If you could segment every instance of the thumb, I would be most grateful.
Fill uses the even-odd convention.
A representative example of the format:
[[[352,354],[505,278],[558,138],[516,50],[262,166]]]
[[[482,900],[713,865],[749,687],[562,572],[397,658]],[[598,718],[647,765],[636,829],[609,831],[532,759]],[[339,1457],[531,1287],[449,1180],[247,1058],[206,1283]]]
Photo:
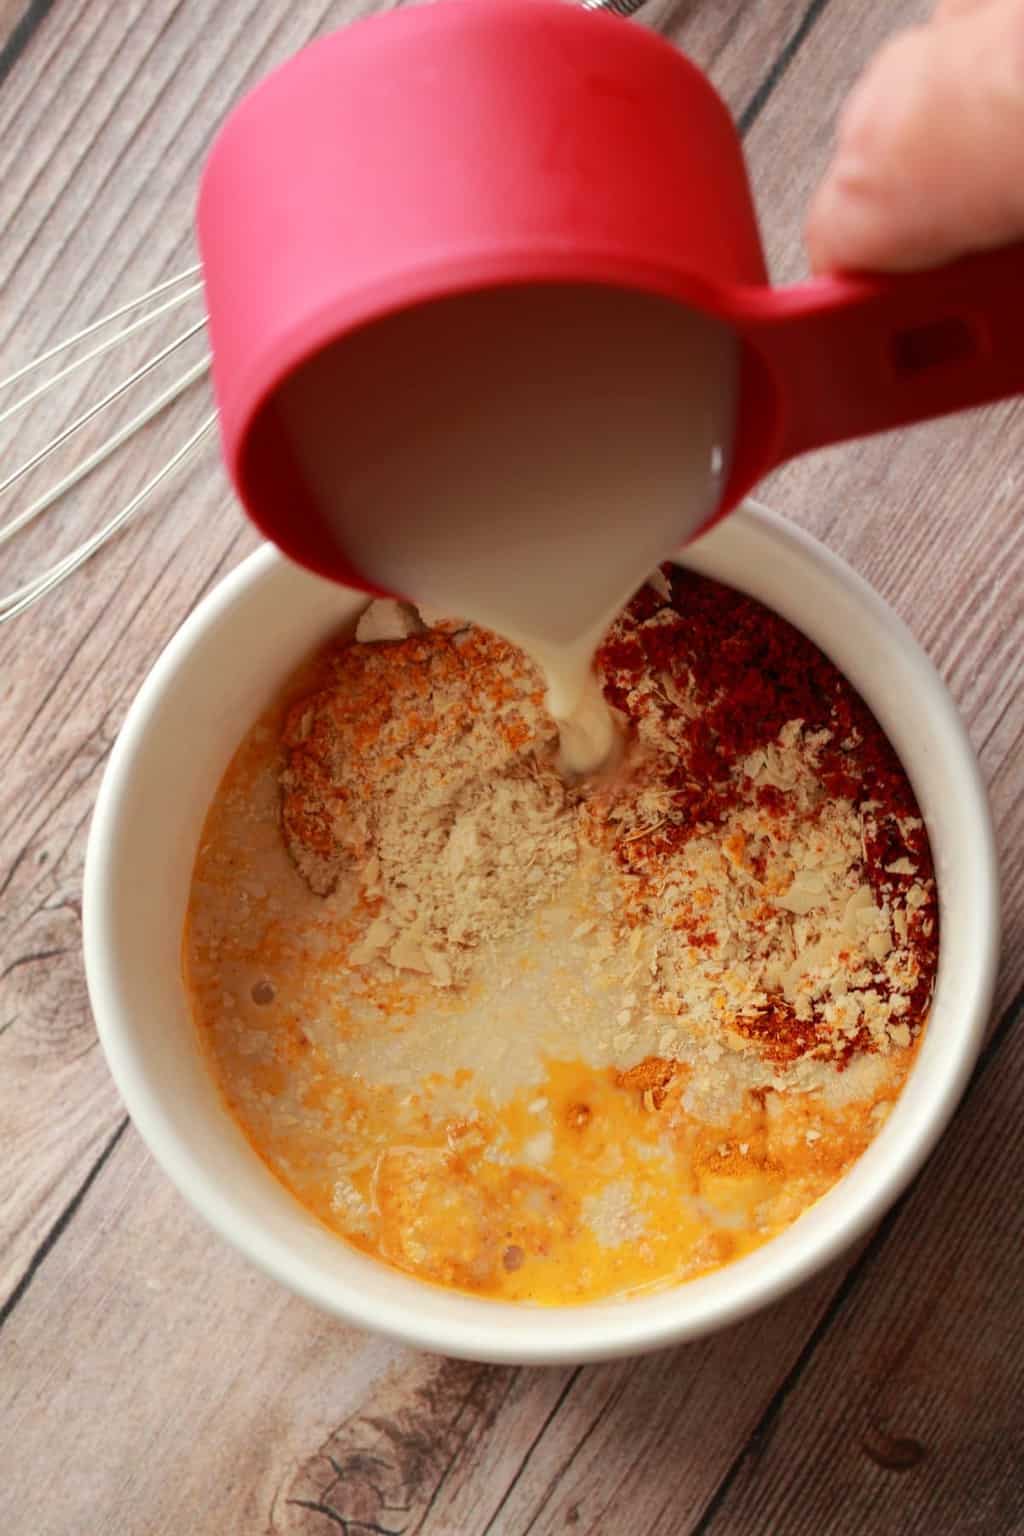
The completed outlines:
[[[817,271],[845,268],[908,270],[941,264],[967,251],[1001,245],[1024,236],[1024,4],[1019,0],[989,0],[988,5],[948,7],[929,25],[900,34],[887,45],[861,79],[841,115],[836,154],[810,209],[805,237],[812,266]]]

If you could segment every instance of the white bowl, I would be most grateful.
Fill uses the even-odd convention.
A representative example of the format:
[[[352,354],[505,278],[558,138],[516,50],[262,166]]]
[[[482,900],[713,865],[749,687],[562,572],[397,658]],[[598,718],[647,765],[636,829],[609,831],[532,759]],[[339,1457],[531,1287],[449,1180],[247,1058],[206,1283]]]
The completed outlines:
[[[110,1068],[136,1125],[162,1167],[211,1225],[278,1280],[344,1320],[434,1351],[495,1362],[544,1363],[591,1360],[653,1349],[717,1329],[767,1304],[828,1263],[881,1215],[915,1174],[945,1125],[972,1069],[990,1008],[998,950],[998,886],[993,838],[985,792],[971,747],[942,682],[905,627],[858,576],[814,540],[762,509],[747,506],[686,553],[683,564],[749,592],[797,625],[826,652],[866,699],[901,756],[927,822],[938,877],[941,930],[939,973],[928,1027],[915,1068],[881,1133],[845,1178],[783,1234],[747,1257],[713,1274],[647,1297],[553,1309],[492,1302],[437,1288],[379,1264],[328,1233],[273,1179],[226,1112],[200,1054],[181,979],[182,932],[192,868],[203,820],[222,773],[246,730],[295,666],[322,639],[356,616],[366,599],[311,577],[266,546],[223,580],[188,619],[153,668],[128,714],[105,773],[89,837],[84,894],[85,958],[91,1002]]]

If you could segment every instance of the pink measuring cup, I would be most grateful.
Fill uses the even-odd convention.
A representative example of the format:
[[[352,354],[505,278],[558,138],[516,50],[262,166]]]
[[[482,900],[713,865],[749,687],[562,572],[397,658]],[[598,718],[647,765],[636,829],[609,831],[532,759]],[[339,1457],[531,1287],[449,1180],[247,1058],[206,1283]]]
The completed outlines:
[[[742,152],[731,116],[705,77],[670,44],[633,23],[550,0],[440,0],[435,5],[380,14],[313,43],[260,83],[228,117],[201,177],[198,222],[224,455],[241,501],[258,526],[290,556],[325,576],[368,588],[316,515],[275,407],[276,390],[311,355],[396,311],[474,290],[521,284],[604,285],[655,294],[716,316],[733,328],[741,347],[741,385],[730,475],[716,517],[731,509],[772,467],[808,450],[1024,392],[1024,245],[984,254],[937,271],[904,277],[829,277],[777,289],[769,284]]]

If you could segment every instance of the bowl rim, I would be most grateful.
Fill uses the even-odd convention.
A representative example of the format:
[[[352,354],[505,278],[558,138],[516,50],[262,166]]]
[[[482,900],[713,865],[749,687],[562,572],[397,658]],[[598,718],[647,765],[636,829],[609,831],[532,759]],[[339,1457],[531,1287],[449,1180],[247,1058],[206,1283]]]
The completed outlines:
[[[313,1304],[349,1324],[392,1337],[413,1347],[494,1363],[540,1364],[577,1363],[642,1353],[695,1338],[740,1320],[783,1296],[837,1257],[881,1217],[916,1175],[950,1119],[975,1063],[990,1013],[999,955],[999,885],[995,841],[989,804],[977,759],[945,684],[902,620],[860,575],[813,536],[758,503],[747,502],[728,521],[745,521],[842,585],[866,617],[912,665],[968,794],[956,814],[971,818],[972,875],[979,940],[970,977],[956,978],[963,1026],[943,1056],[943,1070],[925,1085],[926,1100],[914,1123],[905,1128],[897,1157],[866,1189],[859,1186],[835,1229],[778,1247],[814,1209],[751,1255],[685,1284],[616,1302],[541,1309],[474,1298],[406,1276],[413,1291],[405,1301],[329,1276],[315,1261],[293,1252],[226,1193],[213,1174],[204,1171],[166,1120],[133,1045],[133,1025],[117,996],[117,950],[109,897],[118,873],[112,856],[124,796],[153,711],[212,623],[288,561],[271,545],[263,545],[215,585],[180,626],[143,681],[118,734],[99,790],[88,839],[83,886],[83,940],[87,985],[100,1043],[125,1106],[158,1165],[208,1224],[259,1268]],[[413,1293],[438,1292],[463,1304],[464,1317],[442,1318],[407,1304]],[[665,1300],[681,1294],[698,1303],[672,1310]],[[555,1315],[565,1326],[534,1326],[536,1318]],[[735,1282],[724,1287],[705,1285],[723,1275]]]

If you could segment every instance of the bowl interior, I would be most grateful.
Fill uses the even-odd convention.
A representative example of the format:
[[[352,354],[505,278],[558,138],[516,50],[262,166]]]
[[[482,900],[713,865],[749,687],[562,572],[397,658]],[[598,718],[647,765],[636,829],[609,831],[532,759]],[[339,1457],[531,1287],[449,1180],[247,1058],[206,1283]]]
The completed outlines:
[[[991,825],[975,758],[942,683],[903,625],[862,581],[817,543],[761,509],[747,506],[686,553],[682,563],[748,592],[796,624],[825,651],[864,696],[904,761],[930,831],[939,887],[941,932],[939,973],[930,1021],[916,1066],[882,1132],[847,1176],[788,1230],[755,1253],[711,1275],[650,1296],[550,1310],[480,1300],[430,1286],[375,1262],[320,1227],[271,1176],[224,1109],[198,1048],[181,981],[182,930],[194,857],[209,801],[241,737],[297,663],[319,642],[355,620],[366,600],[291,566],[268,547],[258,552],[214,590],[173,640],[142,688],[119,737],[102,786],[90,836],[85,881],[85,936],[88,982],[99,1033],[120,1091],[150,1149],[185,1194],[215,1228],[285,1284],[351,1321],[445,1353],[498,1361],[547,1362],[609,1357],[695,1336],[762,1306],[833,1257],[885,1209],[917,1169],[951,1113],[976,1055],[990,1004],[998,944],[998,904]]]

